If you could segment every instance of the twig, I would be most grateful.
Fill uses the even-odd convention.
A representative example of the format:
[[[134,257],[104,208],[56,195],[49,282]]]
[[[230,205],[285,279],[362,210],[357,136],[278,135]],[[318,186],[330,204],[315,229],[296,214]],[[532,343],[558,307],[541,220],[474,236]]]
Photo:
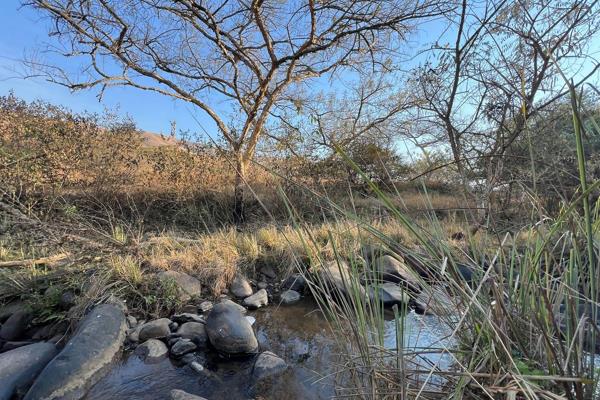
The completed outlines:
[[[35,259],[17,260],[0,262],[0,268],[16,267],[20,267],[24,266],[45,264],[52,265],[57,263],[67,258],[72,254],[68,253],[62,253],[51,256]]]

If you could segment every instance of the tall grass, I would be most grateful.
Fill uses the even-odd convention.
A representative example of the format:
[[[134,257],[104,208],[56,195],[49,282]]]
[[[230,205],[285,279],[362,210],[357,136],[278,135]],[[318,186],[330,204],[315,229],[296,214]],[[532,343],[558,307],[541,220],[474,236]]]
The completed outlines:
[[[557,216],[533,222],[518,232],[508,233],[496,242],[466,239],[467,246],[460,248],[453,245],[440,228],[441,224],[432,212],[427,224],[417,223],[406,215],[346,157],[346,162],[368,181],[377,198],[423,252],[416,252],[352,213],[331,203],[342,219],[352,221],[361,234],[354,236],[359,240],[379,243],[385,252],[404,258],[414,272],[428,278],[421,282],[422,290],[431,302],[430,306],[446,327],[455,346],[430,350],[452,358],[452,369],[443,369],[436,363],[424,369],[414,363],[412,356],[420,350],[407,348],[403,342],[407,318],[406,310],[394,309],[395,347],[385,346],[384,339],[391,326],[379,298],[379,279],[371,279],[363,286],[365,276],[376,277],[377,271],[369,260],[333,249],[336,261],[332,264],[317,253],[311,255],[312,270],[306,274],[311,290],[334,330],[338,332],[344,356],[338,371],[340,397],[373,399],[440,398],[572,399],[577,400],[590,399],[600,396],[595,356],[598,347],[598,273],[599,247],[594,238],[598,231],[597,208],[592,210],[588,200],[589,194],[600,187],[600,182],[587,185],[583,147],[582,118],[577,97],[572,90],[574,131],[581,185],[578,197],[563,207]],[[297,233],[308,249],[318,241],[309,229],[297,222]],[[465,281],[458,267],[471,269],[474,277],[472,285]],[[343,286],[332,287],[332,276],[336,272],[342,277]],[[329,234],[333,244],[341,233],[332,230]]]

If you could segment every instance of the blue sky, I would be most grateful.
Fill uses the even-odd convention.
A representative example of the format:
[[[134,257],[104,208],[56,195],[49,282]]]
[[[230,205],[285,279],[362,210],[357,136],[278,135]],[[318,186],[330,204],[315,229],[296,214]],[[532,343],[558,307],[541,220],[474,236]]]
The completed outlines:
[[[20,0],[1,0],[0,11],[0,95],[5,95],[12,89],[17,96],[26,100],[42,99],[55,104],[63,105],[78,111],[86,110],[100,112],[107,107],[111,109],[119,107],[119,114],[129,114],[141,129],[165,133],[170,132],[170,121],[176,120],[178,129],[198,130],[198,125],[190,113],[190,106],[182,102],[172,100],[157,94],[144,92],[129,88],[113,88],[105,93],[102,103],[98,102],[95,90],[71,93],[67,88],[38,79],[25,80],[17,77],[22,70],[19,60],[31,52],[41,49],[48,40],[48,20],[42,18],[29,8],[20,8]],[[206,124],[206,128],[210,130],[210,123],[201,115],[197,115],[198,120]]]

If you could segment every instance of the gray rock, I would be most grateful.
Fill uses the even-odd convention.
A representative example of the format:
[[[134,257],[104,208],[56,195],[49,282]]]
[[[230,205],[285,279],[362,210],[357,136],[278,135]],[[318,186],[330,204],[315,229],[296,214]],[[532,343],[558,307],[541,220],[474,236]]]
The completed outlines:
[[[201,296],[201,282],[197,279],[185,273],[169,270],[171,271],[165,271],[158,273],[158,277],[162,282],[171,281],[175,282],[180,292],[180,301],[188,301],[193,298]]]
[[[53,344],[40,342],[19,348],[0,354],[0,400],[9,400],[15,395],[18,397],[22,396],[26,390],[40,372],[52,358],[54,358],[58,351]]]
[[[182,390],[175,389],[170,391],[170,400],[207,400],[206,398],[199,396],[193,395]]]
[[[228,299],[224,299],[219,303],[222,304],[228,304],[226,305],[239,309],[237,310],[243,314],[247,313],[247,309],[244,307]]]
[[[63,293],[60,295],[59,305],[63,310],[66,310],[70,308],[76,304],[77,296],[71,291],[67,291]]]
[[[76,400],[82,398],[90,387],[99,380],[108,369],[112,363],[121,353],[121,346],[125,337],[126,321],[123,313],[117,306],[106,304],[95,307],[82,321],[75,334],[66,345],[64,349],[43,370],[25,397],[25,400],[54,399],[65,399]]]
[[[259,289],[266,289],[268,287],[268,283],[263,281],[261,281],[257,283],[258,290]]]
[[[270,265],[263,265],[259,268],[259,272],[265,276],[270,279],[275,279],[277,276],[277,274],[273,267]]]
[[[19,338],[23,335],[27,328],[31,320],[31,315],[28,311],[22,310],[14,313],[7,319],[0,329],[0,338],[8,341],[12,341]]]
[[[192,304],[187,304],[189,305],[185,305],[182,309],[182,312],[185,313],[197,314],[198,312],[198,308],[197,306]]]
[[[191,361],[193,362],[189,363],[190,368],[197,373],[203,373],[204,371],[204,367],[200,363],[196,361]]]
[[[317,272],[319,281],[326,286],[329,291],[347,296],[351,293],[358,292],[360,296],[366,299],[368,294],[357,278],[353,278],[348,265],[343,261],[332,261],[324,264],[322,266]]]
[[[114,305],[115,306],[121,310],[125,316],[128,312],[128,308],[125,300],[122,299],[118,297],[113,294],[112,293],[106,301],[106,304]]]
[[[252,295],[253,291],[247,279],[241,275],[237,274],[234,278],[230,286],[229,290],[235,297],[240,298],[244,298]]]
[[[287,365],[285,361],[273,353],[268,351],[267,351],[260,354],[256,359],[253,370],[252,375],[254,379],[259,380],[274,377],[283,373],[287,369]]]
[[[127,323],[129,327],[130,328],[134,328],[136,327],[138,323],[136,318],[133,316],[129,315],[125,318],[127,319]]]
[[[205,321],[204,317],[196,314],[188,313],[183,313],[181,314],[177,314],[172,316],[172,320],[180,324],[182,324],[188,322],[193,322],[204,323]]]
[[[404,304],[408,304],[410,300],[408,293],[399,285],[391,282],[387,282],[380,285],[375,286],[370,288],[371,290],[370,295],[372,300],[376,299],[383,303],[387,308],[396,304],[400,305]],[[375,290],[378,290],[378,294],[379,295],[375,296]]]
[[[36,342],[33,341],[7,341],[9,342],[5,342],[1,349],[1,352],[5,352],[21,347],[29,345],[30,345]]]
[[[255,309],[259,308],[268,304],[268,294],[265,289],[261,289],[251,296],[245,298],[243,302],[244,306],[245,306],[251,309]]]
[[[213,303],[209,301],[204,301],[199,305],[198,309],[199,307],[200,312],[205,313],[209,312],[213,307]]]
[[[139,342],[139,334],[145,323],[144,324],[143,322],[138,324],[135,328],[132,328],[127,331],[127,338],[130,342],[134,342],[135,343]]]
[[[170,332],[169,326],[172,321],[167,318],[161,318],[156,320],[145,323],[140,329],[139,334],[139,341],[143,342],[149,339],[158,338],[164,338],[168,336]]]
[[[187,322],[182,324],[177,331],[180,337],[192,340],[195,343],[200,346],[206,345],[208,338],[205,327],[204,323],[192,322]]]
[[[235,354],[254,353],[258,348],[258,343],[250,324],[236,306],[223,302],[214,306],[207,319],[206,326],[207,334],[211,344],[220,352],[230,354]]]
[[[256,320],[253,316],[245,316],[246,319],[250,324],[252,326],[255,324]]]
[[[280,300],[281,304],[287,305],[295,303],[299,301],[301,297],[299,293],[293,290],[287,290],[280,294]]]
[[[161,341],[157,339],[150,339],[138,346],[135,350],[134,354],[138,355],[142,360],[153,361],[164,357],[168,354],[168,349],[165,344]]]
[[[197,345],[189,339],[180,339],[171,347],[170,351],[171,355],[177,358],[181,357],[186,354],[194,351],[197,349]]]
[[[281,287],[282,290],[293,290],[300,293],[304,292],[306,285],[306,280],[302,274],[298,273],[294,273],[282,282]]]
[[[176,322],[172,322],[169,324],[169,328],[171,332],[175,332],[179,328],[179,324]]]
[[[20,302],[12,302],[8,304],[0,307],[0,322],[4,322],[5,321],[11,316],[15,313],[19,311],[24,311],[27,309],[24,303]]]
[[[419,274],[411,270],[404,262],[389,255],[385,255],[376,259],[373,264],[376,270],[376,272],[384,281],[404,284],[408,288],[416,292],[420,291],[420,279]]]

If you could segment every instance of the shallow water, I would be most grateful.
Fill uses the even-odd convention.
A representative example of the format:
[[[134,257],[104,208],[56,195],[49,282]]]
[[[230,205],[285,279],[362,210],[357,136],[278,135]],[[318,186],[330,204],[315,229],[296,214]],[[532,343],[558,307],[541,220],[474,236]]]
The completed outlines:
[[[255,327],[261,350],[270,350],[284,359],[290,367],[287,372],[267,385],[254,386],[251,377],[253,359],[237,360],[223,360],[211,353],[199,355],[198,360],[206,369],[201,373],[194,372],[189,366],[180,365],[166,358],[156,363],[146,364],[134,355],[126,357],[92,388],[86,397],[87,400],[152,399],[168,399],[171,389],[179,389],[214,400],[261,399],[305,399],[312,400],[333,398],[335,394],[333,374],[336,370],[338,356],[335,349],[335,337],[313,301],[308,299],[291,306],[272,306],[248,313],[256,318]],[[447,347],[450,343],[445,337],[445,331],[434,316],[419,316],[412,312],[406,317],[405,347]],[[442,367],[447,367],[451,361],[450,357],[428,354],[418,358],[424,365],[436,363]],[[385,346],[391,348],[395,347],[396,340],[394,320],[386,321]]]

